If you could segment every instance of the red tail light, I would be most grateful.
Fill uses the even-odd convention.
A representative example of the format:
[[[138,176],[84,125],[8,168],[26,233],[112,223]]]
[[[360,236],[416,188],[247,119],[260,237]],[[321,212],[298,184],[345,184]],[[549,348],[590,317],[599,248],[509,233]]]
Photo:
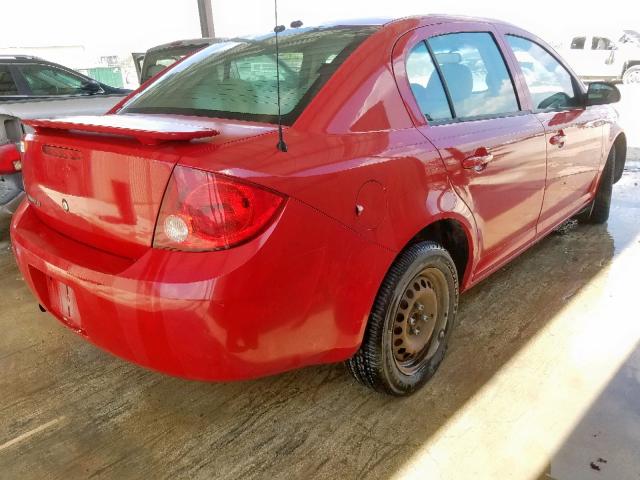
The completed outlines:
[[[2,145],[0,145],[0,174],[11,174],[20,171],[22,168],[21,155],[17,144],[13,143]]]
[[[272,222],[284,203],[284,197],[268,190],[221,175],[186,167],[176,166],[164,196],[157,223],[153,243],[153,247],[189,251],[201,251],[227,249],[250,240],[264,231]]]

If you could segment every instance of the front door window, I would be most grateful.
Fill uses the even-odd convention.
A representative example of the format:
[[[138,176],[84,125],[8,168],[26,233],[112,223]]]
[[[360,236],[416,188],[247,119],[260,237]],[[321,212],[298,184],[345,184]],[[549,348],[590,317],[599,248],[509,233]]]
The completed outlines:
[[[51,66],[45,65],[30,64],[21,66],[20,70],[32,95],[39,96],[78,95],[85,93],[83,86],[87,81],[83,78],[72,74]]]
[[[525,38],[507,35],[507,40],[513,51],[523,73],[532,98],[534,110],[558,110],[578,107],[580,103],[580,98],[572,77],[560,62],[539,45]]]

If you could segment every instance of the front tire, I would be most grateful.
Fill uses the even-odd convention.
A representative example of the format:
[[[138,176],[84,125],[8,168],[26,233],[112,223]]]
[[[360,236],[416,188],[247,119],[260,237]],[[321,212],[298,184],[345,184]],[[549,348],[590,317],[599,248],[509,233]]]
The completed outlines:
[[[360,383],[375,390],[397,396],[409,395],[417,390],[433,376],[445,355],[457,312],[459,291],[456,267],[449,253],[435,242],[421,242],[410,247],[400,254],[387,274],[380,288],[370,315],[362,344],[358,352],[346,362],[350,372]]]
[[[576,217],[579,222],[585,224],[605,224],[609,218],[614,178],[616,151],[615,146],[612,148],[602,173],[596,194],[590,209],[582,213]]]

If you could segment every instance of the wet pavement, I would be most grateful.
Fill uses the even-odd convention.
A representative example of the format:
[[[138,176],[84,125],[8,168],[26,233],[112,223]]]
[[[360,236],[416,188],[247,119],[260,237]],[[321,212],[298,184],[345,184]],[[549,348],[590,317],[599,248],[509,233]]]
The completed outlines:
[[[459,320],[448,356],[429,386],[407,400],[377,395],[355,384],[342,365],[314,367],[252,382],[220,384],[190,382],[143,370],[96,349],[40,311],[23,283],[6,244],[0,249],[0,479],[139,478],[329,478],[333,479],[370,478],[615,479],[640,478],[640,316],[638,282],[640,267],[640,150],[636,149],[621,182],[614,189],[614,205],[608,226],[579,226],[550,236],[461,298]]]

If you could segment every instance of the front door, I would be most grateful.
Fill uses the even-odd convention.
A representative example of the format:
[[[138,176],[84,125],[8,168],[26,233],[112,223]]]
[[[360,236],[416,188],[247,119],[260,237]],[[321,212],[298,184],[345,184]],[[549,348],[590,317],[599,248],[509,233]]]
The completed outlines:
[[[482,277],[534,239],[544,191],[546,168],[546,144],[543,126],[531,113],[522,111],[513,81],[496,39],[496,34],[488,24],[477,25],[457,23],[453,25],[426,27],[422,40],[409,47],[406,65],[406,79],[427,125],[417,127],[439,150],[455,189],[474,214],[479,236],[480,251],[474,278]]]
[[[602,146],[603,125],[601,107],[584,108],[584,96],[579,83],[555,57],[540,45],[528,39],[513,35],[506,35],[507,42],[511,47],[520,66],[531,97],[532,106],[536,116],[545,128],[548,153],[548,165],[545,197],[538,227],[540,235],[545,233],[570,216],[589,202],[593,185],[603,157]]]

